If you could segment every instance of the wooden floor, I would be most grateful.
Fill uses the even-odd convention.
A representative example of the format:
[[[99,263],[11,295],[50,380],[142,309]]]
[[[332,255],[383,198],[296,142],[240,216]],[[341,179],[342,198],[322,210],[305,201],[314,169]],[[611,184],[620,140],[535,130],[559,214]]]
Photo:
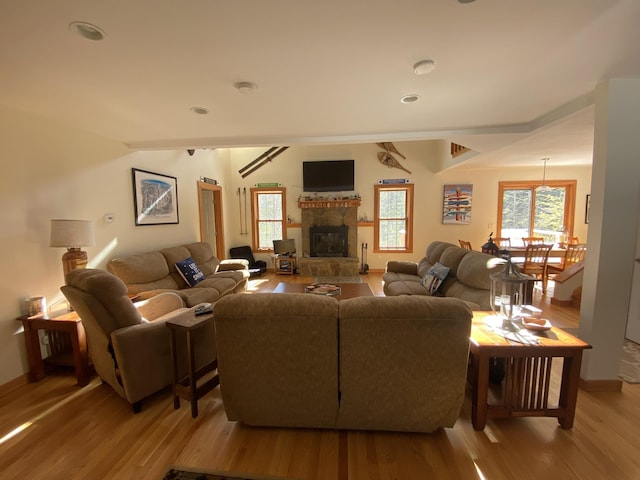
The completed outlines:
[[[624,384],[622,393],[580,393],[573,430],[562,430],[553,418],[530,418],[490,420],[484,432],[475,432],[471,426],[469,394],[456,427],[429,434],[292,429],[252,428],[227,421],[218,388],[199,401],[200,415],[192,420],[187,404],[174,411],[169,390],[163,391],[144,402],[142,412],[134,416],[129,405],[95,377],[85,388],[76,387],[72,371],[48,376],[38,383],[28,384],[0,397],[0,479],[161,479],[171,463],[196,468],[301,479],[350,480],[476,479],[486,480],[583,479],[640,479],[640,385]],[[557,326],[567,327],[577,325],[578,310],[551,306],[537,292],[536,301]],[[266,275],[252,284],[251,291],[271,291],[279,281],[310,282],[309,278]],[[361,278],[369,282],[375,294],[382,295],[381,274],[371,273]]]

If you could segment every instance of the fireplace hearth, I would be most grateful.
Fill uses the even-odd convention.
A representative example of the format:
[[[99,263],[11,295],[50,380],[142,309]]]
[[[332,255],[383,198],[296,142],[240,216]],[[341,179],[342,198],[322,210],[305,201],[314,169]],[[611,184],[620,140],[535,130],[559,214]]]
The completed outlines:
[[[349,257],[348,226],[312,226],[309,230],[310,248],[309,253],[311,257]]]

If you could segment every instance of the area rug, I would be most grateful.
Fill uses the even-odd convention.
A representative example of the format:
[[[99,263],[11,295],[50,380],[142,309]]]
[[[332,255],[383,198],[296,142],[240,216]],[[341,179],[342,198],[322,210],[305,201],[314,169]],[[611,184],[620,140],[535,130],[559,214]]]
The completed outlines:
[[[635,384],[640,383],[640,345],[634,342],[625,339],[620,364],[618,377],[626,382]],[[578,328],[563,328],[563,330],[572,335],[578,337]]]
[[[162,480],[294,480],[281,477],[263,476],[247,475],[228,472],[212,471],[207,471],[178,466],[172,466],[165,475]]]
[[[327,283],[331,284],[342,283],[362,283],[363,281],[361,277],[340,277],[332,276],[330,277],[318,277],[314,278],[314,283]]]
[[[625,340],[622,357],[620,365],[619,377],[623,380],[629,383],[640,383],[640,345],[628,340]]]

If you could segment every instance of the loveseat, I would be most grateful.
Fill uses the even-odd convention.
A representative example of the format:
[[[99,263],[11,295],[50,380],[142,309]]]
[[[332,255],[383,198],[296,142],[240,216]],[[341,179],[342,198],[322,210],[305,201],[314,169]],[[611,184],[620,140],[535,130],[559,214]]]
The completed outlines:
[[[228,419],[258,426],[328,428],[420,432],[431,432],[440,427],[452,427],[457,419],[464,399],[472,312],[466,303],[457,299],[420,296],[406,297],[360,297],[338,301],[334,298],[320,295],[264,293],[260,294],[227,296],[214,305],[214,315],[221,394]]]
[[[107,270],[122,280],[127,287],[128,295],[135,295],[138,300],[146,299],[163,292],[174,292],[180,296],[188,308],[204,302],[213,303],[228,294],[246,291],[249,276],[248,263],[245,259],[230,259],[221,261],[214,256],[211,246],[204,241],[112,259],[107,264]],[[179,272],[176,264],[193,258],[193,263],[188,271],[195,272],[196,283],[192,287]]]
[[[450,243],[439,241],[434,241],[427,247],[425,255],[418,263],[405,261],[389,261],[386,266],[386,270],[383,276],[383,290],[386,296],[413,295],[454,297],[467,301],[474,310],[490,310],[490,274],[501,271],[504,267],[504,260],[481,252],[467,250]],[[444,266],[448,271],[442,282],[434,292],[430,291],[428,280],[429,271],[437,264]]]

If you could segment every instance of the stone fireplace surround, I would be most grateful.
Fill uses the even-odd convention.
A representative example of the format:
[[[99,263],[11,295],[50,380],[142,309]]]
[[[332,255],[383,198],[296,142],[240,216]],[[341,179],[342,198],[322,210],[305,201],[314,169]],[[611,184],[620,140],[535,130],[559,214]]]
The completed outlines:
[[[357,276],[359,271],[357,252],[357,211],[360,204],[360,199],[347,199],[319,200],[315,199],[311,201],[299,200],[298,204],[301,209],[302,256],[298,260],[298,267],[301,274],[314,277],[323,276],[336,276],[340,277]],[[310,226],[333,226],[337,227],[348,226],[348,257],[310,257]]]

